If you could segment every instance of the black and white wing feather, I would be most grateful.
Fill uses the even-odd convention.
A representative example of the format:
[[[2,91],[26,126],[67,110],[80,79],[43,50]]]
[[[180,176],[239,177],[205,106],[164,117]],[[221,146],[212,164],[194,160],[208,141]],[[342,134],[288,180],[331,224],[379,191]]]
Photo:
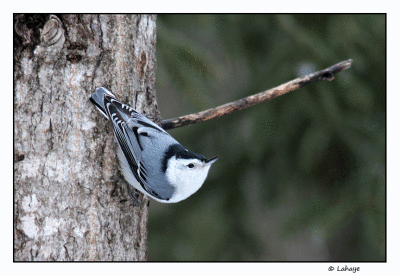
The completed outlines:
[[[115,137],[119,145],[123,156],[128,164],[130,170],[143,189],[151,195],[162,200],[168,200],[172,195],[173,191],[164,192],[160,190],[161,185],[155,181],[154,176],[150,182],[149,177],[148,164],[143,159],[146,141],[153,138],[155,133],[164,134],[170,137],[163,129],[139,113],[129,106],[118,101],[112,93],[103,88],[97,88],[95,92],[90,99],[91,101],[100,111],[104,115],[111,121]]]

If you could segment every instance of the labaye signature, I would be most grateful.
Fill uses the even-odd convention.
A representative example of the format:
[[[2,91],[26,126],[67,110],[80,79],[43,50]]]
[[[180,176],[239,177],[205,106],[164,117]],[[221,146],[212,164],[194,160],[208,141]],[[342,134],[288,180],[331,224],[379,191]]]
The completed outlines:
[[[355,272],[360,271],[360,267],[349,267],[346,265],[343,267],[337,266],[336,272],[337,271],[352,271],[350,272],[357,273]],[[331,266],[327,269],[330,271],[334,271],[336,269],[332,266]]]

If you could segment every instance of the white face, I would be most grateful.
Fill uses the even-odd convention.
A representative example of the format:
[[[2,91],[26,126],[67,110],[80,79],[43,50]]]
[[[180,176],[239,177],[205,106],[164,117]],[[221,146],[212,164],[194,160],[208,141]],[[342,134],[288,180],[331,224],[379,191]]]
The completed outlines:
[[[177,159],[174,155],[168,162],[166,173],[167,178],[170,184],[176,188],[176,191],[173,196],[170,200],[170,202],[177,202],[187,198],[195,192],[201,187],[205,180],[207,176],[209,170],[213,161],[206,163],[197,159]]]

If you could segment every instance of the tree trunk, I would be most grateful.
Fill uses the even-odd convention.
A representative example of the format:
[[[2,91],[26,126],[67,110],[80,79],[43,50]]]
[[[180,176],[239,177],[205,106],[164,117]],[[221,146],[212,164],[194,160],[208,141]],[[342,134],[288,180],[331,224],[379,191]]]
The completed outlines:
[[[87,99],[97,86],[107,87],[120,99],[129,103],[140,112],[146,112],[159,119],[155,93],[155,71],[156,15],[71,15],[15,15],[14,22],[14,261],[49,261],[146,260],[147,238],[148,198],[140,198],[142,205],[135,208],[127,193],[125,183],[121,181],[115,151],[116,147],[110,123],[94,108]]]

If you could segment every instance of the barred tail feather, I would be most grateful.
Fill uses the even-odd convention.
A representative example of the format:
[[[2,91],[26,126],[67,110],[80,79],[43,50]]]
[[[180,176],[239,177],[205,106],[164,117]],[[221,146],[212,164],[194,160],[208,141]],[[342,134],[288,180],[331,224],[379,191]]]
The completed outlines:
[[[108,119],[109,119],[107,113],[105,109],[103,98],[104,95],[108,95],[114,98],[115,98],[114,93],[113,95],[110,91],[103,87],[98,87],[100,88],[96,88],[95,92],[91,95],[89,99],[94,106]]]

